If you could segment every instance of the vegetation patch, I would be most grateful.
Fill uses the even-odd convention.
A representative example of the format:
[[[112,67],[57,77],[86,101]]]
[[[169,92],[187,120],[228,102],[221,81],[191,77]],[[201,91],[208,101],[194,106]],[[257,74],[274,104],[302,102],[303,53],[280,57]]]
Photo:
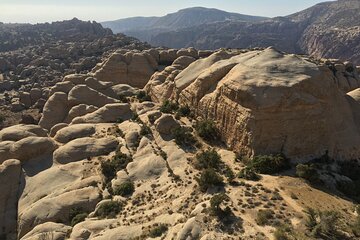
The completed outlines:
[[[71,226],[74,226],[79,223],[85,220],[88,215],[89,214],[80,207],[75,207],[71,209],[70,208],[69,216],[69,220],[71,224]]]
[[[238,177],[244,179],[254,181],[259,181],[261,178],[261,176],[255,172],[255,170],[249,167],[246,167],[244,168],[239,172]]]
[[[150,127],[146,126],[148,125],[143,124],[141,127],[140,134],[140,136],[150,136],[152,135],[152,131],[151,131]]]
[[[275,174],[280,172],[289,168],[290,166],[289,160],[281,154],[276,154],[278,155],[262,155],[256,156],[249,162],[247,166],[252,169],[256,172],[262,174]]]
[[[6,119],[6,117],[2,114],[0,114],[0,124],[4,123]]]
[[[114,193],[115,195],[126,196],[130,195],[135,191],[135,187],[133,182],[131,181],[126,181],[124,182],[114,189]]]
[[[220,139],[220,134],[219,134],[214,121],[210,120],[204,120],[196,123],[195,128],[199,136],[206,141],[210,142],[213,141]]]
[[[306,180],[310,182],[311,183],[317,183],[320,181],[318,172],[314,164],[298,164],[296,167],[296,174],[297,176]]]
[[[139,102],[151,101],[151,97],[144,91],[139,91],[137,95],[136,94],[136,98],[140,101]]]
[[[168,231],[168,229],[167,225],[163,224],[161,224],[157,226],[150,230],[149,235],[149,237],[153,238],[160,237],[166,232]]]
[[[195,164],[198,169],[202,169],[211,168],[218,169],[221,167],[222,163],[220,155],[217,153],[215,149],[210,149],[212,150],[207,150],[200,153],[196,155],[196,162]]]
[[[160,108],[160,111],[163,113],[167,113],[169,114],[174,113],[179,109],[179,105],[177,103],[169,101],[170,100],[166,100],[166,102],[165,100]]]
[[[132,160],[133,159],[129,156],[120,152],[121,151],[117,151],[115,155],[111,160],[112,161],[105,161],[101,163],[101,169],[102,173],[105,177],[105,181],[108,182],[110,182],[116,175],[116,174],[118,171],[126,168],[127,164],[131,162]]]
[[[184,105],[186,106],[181,106],[177,109],[175,117],[178,118],[183,117],[187,117],[191,115],[191,111],[189,107],[190,106]]]
[[[123,205],[121,202],[115,201],[108,201],[110,202],[105,202],[100,205],[95,214],[98,217],[102,219],[107,218],[115,218],[117,214],[119,214],[123,207]]]
[[[198,178],[196,179],[200,187],[200,190],[204,192],[206,192],[208,188],[216,186],[222,186],[223,184],[223,178],[218,174],[217,174],[215,170],[211,168],[202,170],[200,178]]]
[[[228,206],[224,209],[221,208],[221,205],[225,203],[229,198],[226,194],[222,193],[221,194],[217,194],[213,196],[210,200],[210,210],[212,214],[220,218],[222,218],[226,216],[231,214],[231,210]]]
[[[172,131],[173,135],[174,135],[175,141],[179,146],[188,146],[193,147],[196,143],[197,141],[189,130],[183,127],[178,127]]]
[[[273,219],[274,213],[273,211],[269,209],[264,209],[266,210],[260,210],[257,212],[256,219],[256,223],[261,226],[269,225],[271,219]]]

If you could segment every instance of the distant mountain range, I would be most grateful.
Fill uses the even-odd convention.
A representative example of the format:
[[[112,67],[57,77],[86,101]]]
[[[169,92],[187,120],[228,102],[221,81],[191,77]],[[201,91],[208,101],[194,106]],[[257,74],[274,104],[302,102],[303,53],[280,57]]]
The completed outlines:
[[[321,3],[300,12],[284,17],[268,18],[230,13],[215,9],[199,8],[189,8],[161,17],[147,17],[130,18],[102,23],[104,27],[110,28],[115,32],[121,32],[147,42],[155,46],[164,46],[172,48],[193,47],[200,49],[235,48],[245,48],[274,46],[279,49],[290,53],[309,54],[315,57],[338,58],[342,60],[350,60],[360,65],[360,0],[339,0]]]
[[[231,13],[219,10],[200,7],[194,7],[181,10],[175,13],[168,14],[162,17],[136,17],[116,20],[101,23],[104,27],[109,28],[115,33],[124,33],[127,35],[135,37],[143,41],[151,42],[154,37],[159,34],[182,29],[194,27],[210,23],[228,21],[239,21],[254,22],[268,19],[264,17],[252,16],[235,13]]]

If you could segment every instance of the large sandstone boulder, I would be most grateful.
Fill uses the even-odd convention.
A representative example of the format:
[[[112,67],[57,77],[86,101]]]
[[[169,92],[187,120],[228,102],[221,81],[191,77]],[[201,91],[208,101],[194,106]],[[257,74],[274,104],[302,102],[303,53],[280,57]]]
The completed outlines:
[[[131,52],[124,53],[120,52],[115,52],[104,62],[100,68],[93,73],[94,77],[100,81],[108,82],[112,82],[116,84],[127,84],[131,86],[136,87],[143,88],[157,68],[157,63],[155,59],[150,54],[145,52],[141,53]]]
[[[17,220],[17,207],[18,193],[20,186],[21,164],[19,160],[10,159],[4,162],[0,165],[0,187],[1,191],[0,198],[0,236],[5,236],[5,239],[15,239],[16,234]]]
[[[69,92],[68,97],[69,104],[72,106],[83,104],[92,105],[97,107],[101,107],[107,104],[119,102],[119,101],[113,98],[111,98],[85,85],[77,85]]]
[[[95,133],[95,127],[91,124],[77,124],[75,125],[71,125],[63,128],[58,131],[57,132],[54,138],[57,141],[61,143],[66,143],[72,140],[79,138],[88,137]]]
[[[24,236],[20,239],[25,240],[33,240],[44,239],[49,238],[53,240],[61,240],[65,239],[68,235],[69,232],[71,232],[71,227],[60,223],[48,222],[35,226],[30,232],[29,232]]]
[[[32,136],[45,137],[47,136],[47,130],[44,129],[37,125],[29,125],[22,124],[18,125],[15,125],[4,129],[0,131],[0,141],[18,141],[24,138]]]
[[[54,151],[57,147],[56,143],[50,138],[46,137],[37,137],[32,136],[21,139],[17,142],[7,141],[0,142],[0,163],[8,159],[13,158],[17,159],[23,162],[29,161],[36,158],[50,154]]]
[[[66,144],[60,147],[54,152],[53,157],[54,162],[65,164],[85,159],[92,157],[97,156],[108,154],[116,149],[119,143],[115,138],[100,138],[98,139],[87,137],[83,138],[79,138],[69,142]]]
[[[173,115],[169,114],[163,114],[160,118],[155,121],[155,126],[157,131],[161,134],[165,134],[167,135],[172,134],[172,131],[177,128],[181,126],[180,125],[174,118]]]
[[[243,53],[221,51],[191,64],[175,78],[175,86],[172,91],[171,96],[181,104],[190,106],[196,114],[204,118],[209,118],[215,121],[226,143],[241,154],[249,156],[262,154],[283,153],[291,159],[302,161],[321,156],[327,152],[332,157],[339,160],[360,158],[360,134],[358,130],[358,122],[354,116],[357,111],[349,102],[350,95],[344,95],[344,91],[352,87],[344,88],[341,83],[350,80],[339,79],[330,68],[325,65],[319,65],[299,56],[281,53],[272,48],[262,50],[256,50]]]
[[[48,130],[52,127],[58,123],[61,123],[65,119],[67,115],[69,110],[68,97],[66,93],[61,92],[57,92],[50,97],[46,103],[43,110],[43,115],[39,123],[40,126]]]
[[[114,104],[108,104],[91,113],[85,115],[81,117],[77,117],[72,120],[72,124],[79,123],[107,123],[116,122],[120,120],[127,120],[131,118],[133,114],[128,103],[116,103]]]
[[[89,113],[91,113],[97,110],[98,108],[94,106],[90,105],[83,104],[79,104],[71,108],[68,114],[68,115],[65,120],[66,123],[70,123],[74,118],[79,117],[80,117]]]

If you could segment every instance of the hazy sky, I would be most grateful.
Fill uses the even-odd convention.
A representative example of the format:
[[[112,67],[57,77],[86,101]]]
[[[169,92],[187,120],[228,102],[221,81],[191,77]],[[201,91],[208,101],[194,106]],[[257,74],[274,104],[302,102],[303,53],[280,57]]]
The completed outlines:
[[[306,8],[320,2],[324,2],[324,0],[55,0],[0,0],[0,22],[28,22],[32,23],[43,22],[48,22],[69,19],[76,17],[82,20],[88,20],[103,21],[135,16],[161,16],[171,12],[174,12],[180,9],[190,7],[199,6],[216,8],[228,11],[252,15],[266,16],[270,17],[287,15]]]

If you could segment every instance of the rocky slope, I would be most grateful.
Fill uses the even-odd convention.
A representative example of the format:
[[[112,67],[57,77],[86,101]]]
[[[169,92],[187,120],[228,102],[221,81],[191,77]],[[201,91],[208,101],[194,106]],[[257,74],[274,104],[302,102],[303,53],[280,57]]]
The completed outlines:
[[[198,26],[206,23],[223,22],[221,21],[231,20],[251,22],[261,21],[267,18],[264,17],[252,16],[235,13],[231,13],[215,9],[199,7],[194,7],[180,10],[175,13],[168,14],[162,17],[137,17],[105,22],[101,23],[104,27],[112,29],[116,33],[123,33],[129,36],[132,36],[142,40],[151,42],[153,37],[158,34],[190,27]]]
[[[118,48],[131,49],[145,49],[150,47],[135,39],[121,34],[113,35],[110,29],[105,29],[99,24],[95,22],[84,22],[77,19],[67,21],[33,25],[27,24],[0,24],[0,102],[2,113],[7,120],[1,125],[7,126],[20,121],[22,115],[26,116],[22,119],[26,122],[36,122],[36,116],[39,109],[41,112],[49,94],[49,88],[61,80],[62,76],[73,73],[85,73],[91,70],[98,63],[111,52]],[[35,117],[35,121],[31,119]]]
[[[328,58],[338,58],[344,61],[351,61],[356,64],[360,64],[360,51],[359,47],[360,37],[360,2],[357,0],[341,0],[321,3],[303,11],[284,17],[278,17],[261,21],[243,21],[231,20],[212,22],[206,22],[200,25],[174,29],[152,35],[151,39],[138,35],[139,39],[144,40],[155,46],[164,46],[176,48],[189,47],[194,47],[198,49],[241,48],[263,47],[274,46],[278,49],[292,53],[304,53],[319,58],[323,57]],[[137,29],[132,30],[125,30],[130,34],[137,35]]]
[[[352,224],[357,215],[353,202],[333,188],[331,194],[314,188],[306,182],[295,177],[291,169],[280,176],[262,175],[250,180],[244,174],[240,180],[234,173],[247,171],[245,156],[282,152],[290,158],[292,164],[322,155],[328,149],[327,156],[350,163],[349,159],[359,158],[359,131],[357,118],[359,114],[359,68],[351,64],[331,61],[315,61],[307,57],[288,54],[269,48],[252,50],[223,50],[212,52],[191,49],[171,50],[117,51],[88,73],[67,75],[51,89],[39,125],[18,125],[0,130],[0,236],[4,239],[165,239],[272,239],[276,236],[287,236],[291,239],[316,239],[335,234],[341,239],[356,239],[357,230]],[[342,181],[353,182],[348,177],[335,172],[335,162],[319,170],[319,178],[331,187]],[[197,126],[206,119],[214,122],[226,144],[204,138]],[[309,207],[321,210],[320,216],[315,214],[314,232],[305,226],[308,215],[303,212]],[[177,110],[176,104],[161,104],[165,100],[177,100],[183,108]],[[143,86],[151,98],[141,90]],[[186,111],[186,104],[193,114]],[[279,164],[282,157],[272,164]]]

